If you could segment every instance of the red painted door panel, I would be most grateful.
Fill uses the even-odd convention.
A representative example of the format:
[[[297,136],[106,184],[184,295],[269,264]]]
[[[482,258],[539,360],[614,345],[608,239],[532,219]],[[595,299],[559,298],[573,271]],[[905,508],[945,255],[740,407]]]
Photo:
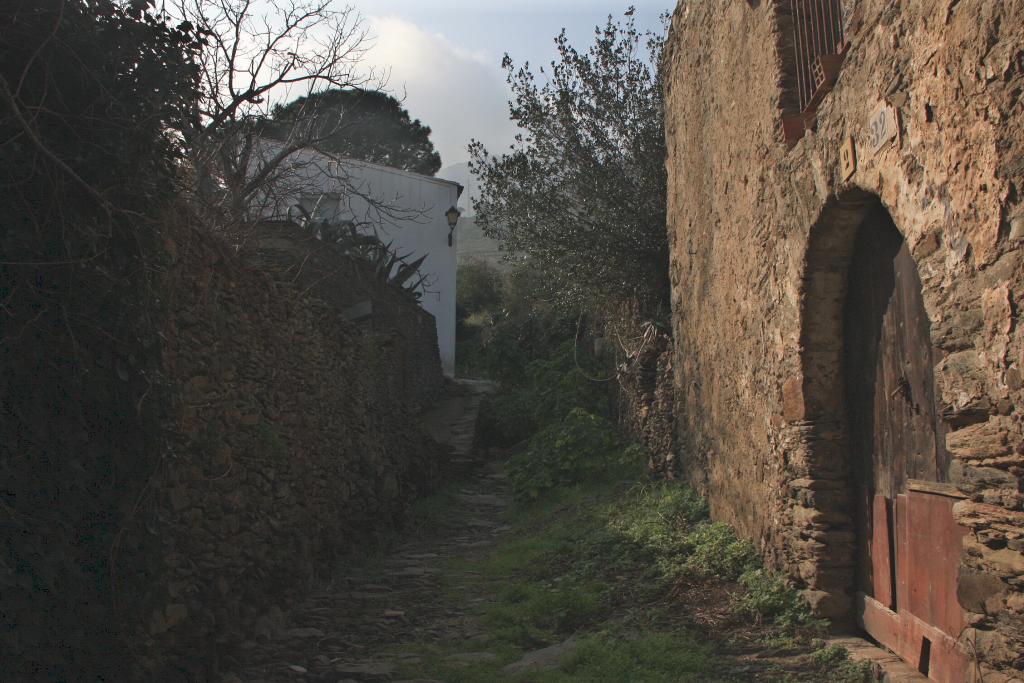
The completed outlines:
[[[859,552],[857,585],[860,593],[858,616],[868,633],[936,680],[962,682],[964,657],[954,641],[962,626],[962,613],[956,598],[956,574],[963,532],[952,519],[952,497],[910,489],[914,481],[943,483],[948,467],[942,422],[938,419],[933,384],[933,353],[917,268],[909,249],[880,203],[859,228],[850,274],[844,319],[844,389],[849,422],[849,448],[855,483],[855,513]]]

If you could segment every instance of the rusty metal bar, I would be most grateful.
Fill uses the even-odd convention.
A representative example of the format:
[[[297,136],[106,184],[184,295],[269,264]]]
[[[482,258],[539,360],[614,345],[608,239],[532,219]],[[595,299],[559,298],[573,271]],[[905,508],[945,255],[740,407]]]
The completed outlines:
[[[843,38],[841,11],[838,0],[791,0],[793,28],[793,44],[796,75],[797,97],[801,113],[813,106],[812,101],[820,99],[819,88],[830,87],[835,68],[828,68],[836,64],[833,57],[838,54]]]
[[[801,4],[800,0],[796,0],[792,3],[793,39],[793,45],[795,66],[797,81],[797,95],[798,102],[803,102],[803,92],[802,69],[800,61],[802,52],[800,46],[801,37],[800,24],[800,14]]]
[[[812,89],[810,78],[810,66],[808,57],[811,52],[811,48],[808,41],[807,28],[808,21],[807,12],[807,0],[798,0],[801,6],[799,29],[801,34],[799,59],[798,63],[804,86],[801,95],[801,110],[803,110],[810,98],[810,93]]]
[[[813,53],[810,60],[813,66],[816,56],[823,54],[823,42],[821,38],[821,8],[822,2],[815,2],[811,1],[811,24],[810,29],[812,40]],[[817,86],[817,79],[814,79],[814,85]]]
[[[835,46],[839,43],[837,34],[834,17],[835,2],[828,2],[826,8],[830,42],[833,47],[832,52],[835,52]]]

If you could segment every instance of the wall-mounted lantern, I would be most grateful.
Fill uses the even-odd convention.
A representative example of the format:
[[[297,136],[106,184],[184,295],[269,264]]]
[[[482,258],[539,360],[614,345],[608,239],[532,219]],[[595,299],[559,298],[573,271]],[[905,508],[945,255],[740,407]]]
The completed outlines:
[[[460,213],[457,207],[451,206],[445,213],[449,228],[448,241],[449,246],[453,246],[453,233],[460,216]]]

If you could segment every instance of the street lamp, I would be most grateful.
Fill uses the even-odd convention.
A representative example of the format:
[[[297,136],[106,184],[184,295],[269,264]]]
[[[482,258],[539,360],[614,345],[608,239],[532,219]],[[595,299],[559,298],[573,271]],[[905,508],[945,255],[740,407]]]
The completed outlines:
[[[459,218],[460,213],[457,207],[451,206],[445,213],[449,228],[448,243],[449,247],[453,245],[453,233]]]

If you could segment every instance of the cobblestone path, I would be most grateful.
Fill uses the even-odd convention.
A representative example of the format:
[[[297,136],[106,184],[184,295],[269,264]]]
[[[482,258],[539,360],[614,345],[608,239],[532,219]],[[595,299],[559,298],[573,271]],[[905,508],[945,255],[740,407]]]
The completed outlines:
[[[339,567],[332,581],[284,612],[273,613],[263,620],[261,638],[248,642],[232,661],[225,662],[230,671],[223,683],[268,683],[396,681],[399,668],[415,669],[417,654],[402,651],[402,643],[424,644],[463,641],[482,633],[472,614],[483,599],[458,590],[460,579],[470,580],[470,573],[451,572],[450,567],[487,553],[509,530],[504,516],[512,498],[500,464],[487,462],[472,450],[473,434],[479,402],[490,387],[485,383],[463,382],[464,395],[453,397],[427,418],[427,429],[452,448],[452,465],[458,484],[430,514],[429,524],[407,529],[381,557],[352,566]],[[463,653],[467,659],[494,656],[487,653]]]

